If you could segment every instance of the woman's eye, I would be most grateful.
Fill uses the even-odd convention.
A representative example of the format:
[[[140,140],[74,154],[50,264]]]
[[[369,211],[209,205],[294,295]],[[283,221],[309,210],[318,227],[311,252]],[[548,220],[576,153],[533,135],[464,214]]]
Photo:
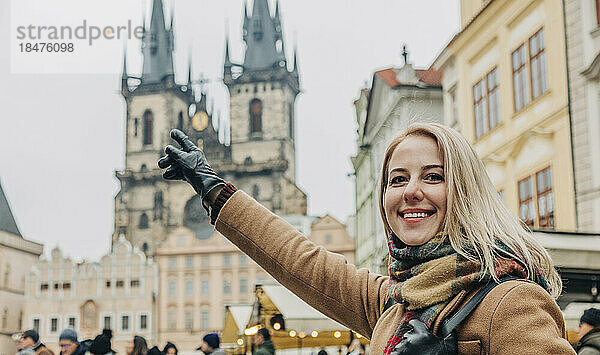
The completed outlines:
[[[444,181],[444,179],[442,175],[435,173],[431,173],[426,176],[426,180],[433,181]]]
[[[405,177],[401,176],[396,176],[392,178],[391,178],[389,182],[389,185],[399,184],[406,181]]]

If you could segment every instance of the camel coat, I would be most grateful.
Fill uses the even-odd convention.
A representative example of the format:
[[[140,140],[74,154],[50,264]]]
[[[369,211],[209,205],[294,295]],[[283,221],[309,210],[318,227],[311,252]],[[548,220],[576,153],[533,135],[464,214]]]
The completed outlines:
[[[404,309],[403,304],[397,304],[382,312],[388,297],[388,277],[373,273],[366,269],[358,269],[341,255],[329,252],[313,243],[282,219],[273,214],[242,191],[237,191],[229,198],[220,211],[215,225],[217,230],[248,255],[283,285],[317,310],[353,330],[371,339],[371,354],[376,355],[382,354],[388,340],[400,322]],[[530,282],[514,280],[502,283],[491,291],[466,321],[457,328],[459,354],[576,354],[567,341],[564,322],[560,309],[556,303],[543,288]],[[438,320],[460,307],[471,295],[463,291],[448,303]],[[439,328],[439,321],[434,326],[434,332]]]

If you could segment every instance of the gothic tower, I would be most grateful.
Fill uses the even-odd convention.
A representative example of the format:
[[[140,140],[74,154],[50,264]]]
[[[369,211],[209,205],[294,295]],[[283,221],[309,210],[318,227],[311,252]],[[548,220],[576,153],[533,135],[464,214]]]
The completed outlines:
[[[125,59],[120,90],[126,102],[126,152],[125,169],[115,173],[122,187],[115,198],[115,226],[112,238],[113,244],[121,234],[133,244],[151,256],[171,229],[185,224],[201,237],[213,232],[200,201],[185,182],[167,182],[162,177],[162,170],[157,167],[157,161],[163,154],[164,145],[170,144],[169,131],[175,127],[183,130],[200,146],[209,147],[207,155],[213,160],[226,159],[230,156],[229,148],[220,144],[206,107],[206,96],[203,92],[197,101],[192,85],[192,70],[190,62],[187,84],[175,83],[173,62],[174,40],[174,31],[172,15],[169,28],[166,27],[162,0],[153,0],[150,25],[147,29],[145,23],[142,43],[143,65],[141,78],[128,76]]]
[[[278,2],[273,16],[271,16],[267,0],[254,0],[252,13],[248,16],[246,3],[244,4],[243,39],[246,44],[245,56],[242,64],[235,64],[230,60],[228,38],[226,42],[224,66],[224,81],[230,93],[231,160],[236,169],[231,169],[231,180],[240,188],[246,191],[272,211],[279,214],[306,214],[306,194],[295,184],[294,102],[299,92],[299,79],[296,62],[292,70],[288,70]]]

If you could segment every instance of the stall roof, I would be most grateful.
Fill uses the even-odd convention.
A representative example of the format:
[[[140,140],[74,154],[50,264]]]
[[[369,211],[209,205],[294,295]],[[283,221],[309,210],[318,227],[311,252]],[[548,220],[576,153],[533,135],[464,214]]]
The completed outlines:
[[[239,330],[244,330],[249,323],[252,312],[253,306],[249,304],[240,304],[238,305],[228,305],[227,307],[232,315]]]
[[[297,331],[304,331],[309,332],[313,330],[321,331],[332,330],[339,330],[341,331],[349,329],[327,317],[320,312],[313,308],[284,287],[280,285],[261,285],[262,289],[284,317],[287,329],[294,329]]]

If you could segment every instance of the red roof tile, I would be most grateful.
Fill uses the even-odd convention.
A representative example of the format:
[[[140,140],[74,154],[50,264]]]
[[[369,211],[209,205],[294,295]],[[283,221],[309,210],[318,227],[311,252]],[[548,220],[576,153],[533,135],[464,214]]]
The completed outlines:
[[[416,69],[415,72],[416,77],[424,84],[428,86],[441,86],[441,81],[443,72],[439,70],[436,70],[430,67],[429,69]],[[393,68],[387,68],[389,69],[378,70],[375,74],[385,81],[390,87],[395,87],[404,84],[397,80],[396,75],[396,70]]]

